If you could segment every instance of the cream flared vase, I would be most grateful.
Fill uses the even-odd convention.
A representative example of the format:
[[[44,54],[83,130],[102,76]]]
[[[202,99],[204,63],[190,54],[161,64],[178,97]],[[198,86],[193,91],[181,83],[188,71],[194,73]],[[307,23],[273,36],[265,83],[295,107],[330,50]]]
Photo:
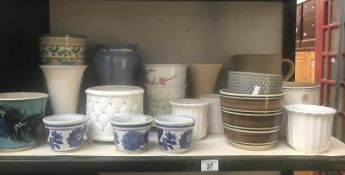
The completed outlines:
[[[40,67],[42,70],[46,80],[50,100],[54,114],[70,113],[76,113],[78,104],[80,86],[83,74],[87,66],[85,65],[68,65],[64,66],[58,65],[59,66],[51,65],[41,65]]]

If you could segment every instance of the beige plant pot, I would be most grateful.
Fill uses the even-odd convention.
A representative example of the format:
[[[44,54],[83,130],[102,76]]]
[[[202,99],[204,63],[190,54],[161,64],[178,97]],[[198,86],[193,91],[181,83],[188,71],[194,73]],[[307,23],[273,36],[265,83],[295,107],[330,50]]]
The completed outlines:
[[[192,96],[196,98],[200,97],[201,95],[214,93],[215,88],[216,84],[220,71],[222,67],[222,64],[192,64],[188,66],[189,70],[189,76],[191,84]]]

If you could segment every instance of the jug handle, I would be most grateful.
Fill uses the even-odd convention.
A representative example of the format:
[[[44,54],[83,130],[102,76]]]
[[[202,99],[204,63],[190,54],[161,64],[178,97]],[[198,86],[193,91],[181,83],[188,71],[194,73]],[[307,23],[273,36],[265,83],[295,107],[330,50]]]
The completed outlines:
[[[294,63],[289,59],[286,58],[282,59],[282,64],[287,63],[289,66],[289,70],[287,74],[283,77],[283,81],[288,81],[294,74],[295,68]]]

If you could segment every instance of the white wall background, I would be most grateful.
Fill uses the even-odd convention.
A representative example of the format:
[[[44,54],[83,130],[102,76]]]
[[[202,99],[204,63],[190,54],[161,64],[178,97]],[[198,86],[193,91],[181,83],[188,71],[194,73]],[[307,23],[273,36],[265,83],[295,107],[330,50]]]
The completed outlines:
[[[86,34],[91,48],[94,44],[103,43],[137,43],[140,47],[140,51],[144,63],[187,63],[196,62],[201,63],[216,62],[220,63],[235,54],[244,54],[249,53],[262,54],[278,54],[282,52],[282,2],[229,2],[199,1],[123,1],[101,0],[50,0],[50,15],[51,31],[54,33],[77,33]]]

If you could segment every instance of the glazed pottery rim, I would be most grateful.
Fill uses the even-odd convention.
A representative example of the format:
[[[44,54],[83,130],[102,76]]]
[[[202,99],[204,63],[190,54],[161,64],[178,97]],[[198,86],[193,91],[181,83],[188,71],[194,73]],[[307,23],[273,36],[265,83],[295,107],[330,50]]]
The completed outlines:
[[[67,69],[80,68],[84,68],[84,69],[88,67],[87,65],[74,65],[70,64],[72,65],[40,65],[38,66],[42,69],[48,68],[49,69],[53,68],[56,69],[64,69],[69,68]]]
[[[283,97],[285,93],[274,94],[264,95],[259,95],[243,94],[239,94],[235,93],[227,92],[227,89],[220,89],[219,92],[223,97],[227,98],[227,96],[230,96],[230,98],[235,97],[247,97],[248,99],[251,98],[270,98],[279,97]]]
[[[187,66],[187,64],[172,64],[166,63],[168,64],[144,64],[145,69],[146,68],[150,67],[154,67],[169,68],[178,68],[176,67],[181,68],[179,67],[186,68]]]
[[[264,114],[271,113],[275,113],[282,112],[283,110],[283,108],[280,109],[267,111],[268,110],[247,110],[235,109],[222,106],[221,105],[221,110],[224,110],[238,112],[249,113],[253,113],[257,114],[260,113]]]
[[[88,95],[107,96],[118,96],[135,95],[142,94],[144,93],[144,89],[138,86],[124,85],[107,85],[105,86],[94,86],[86,89],[85,92]]]
[[[57,114],[53,115],[47,116],[43,118],[43,122],[45,126],[53,127],[66,126],[66,127],[73,126],[77,125],[86,124],[87,120],[87,116],[82,114]]]
[[[205,99],[195,98],[178,98],[180,99],[175,99],[169,100],[169,104],[176,106],[191,106],[189,107],[198,106],[204,106],[210,104],[210,101],[204,100]]]
[[[279,111],[280,112],[268,113],[261,113],[257,114],[253,113],[243,113],[229,110],[221,109],[221,111],[226,113],[231,114],[245,116],[250,116],[257,117],[255,116],[261,117],[270,116],[274,116],[283,114],[283,110]]]
[[[201,63],[191,63],[193,64],[188,64],[188,67],[216,67],[223,66],[223,64],[219,63],[213,63],[215,64],[209,63],[203,63],[205,64]]]
[[[225,136],[226,141],[232,142],[245,145],[256,146],[263,146],[268,145],[266,146],[270,145],[273,145],[279,142],[277,139],[277,141],[267,142],[257,143],[241,142],[240,141],[232,140],[228,138]]]
[[[256,128],[258,127],[245,127],[232,125],[225,123],[223,123],[223,125],[231,128],[243,130],[258,131],[265,131],[269,130],[280,129],[281,127],[280,125],[272,127]]]
[[[43,34],[39,36],[42,37],[69,37],[82,38],[86,38],[86,35],[82,34],[64,34],[60,33],[62,34],[56,33],[57,34],[51,33],[53,34]]]
[[[183,84],[173,84],[161,85],[157,85],[145,84],[146,88],[154,89],[155,88],[186,88],[187,86],[187,84],[185,83]]]
[[[113,117],[110,121],[111,125],[117,127],[134,127],[149,126],[152,124],[153,118],[152,116],[141,114],[130,114],[126,115],[121,115]],[[125,120],[126,120],[127,119],[134,119],[132,120],[122,121]]]
[[[96,44],[96,47],[100,49],[136,49],[138,46],[138,44],[124,43],[123,44],[119,43],[115,43],[111,44]]]
[[[219,100],[220,96],[220,94],[204,94],[202,95],[198,98],[204,99]]]
[[[336,109],[328,107],[316,105],[302,104],[289,104],[291,105],[286,105],[285,108],[287,111],[297,113],[305,114],[320,115],[334,115],[337,111]]]
[[[188,116],[184,115],[166,114],[161,114],[163,115],[159,115],[154,118],[154,121],[158,128],[160,126],[167,127],[187,127],[194,126],[196,121],[193,117]],[[185,120],[183,121],[176,121],[177,120],[179,120],[178,118]],[[169,120],[170,119],[174,119],[176,120],[175,121],[170,121]],[[168,122],[167,120],[162,120],[164,119],[168,119]]]
[[[297,82],[283,82],[282,89],[316,89],[321,87],[321,85],[319,84],[313,83]],[[292,86],[294,85],[302,85],[300,86]]]
[[[283,78],[283,76],[278,74],[272,74],[262,73],[252,72],[236,71],[228,71],[228,77],[229,76],[230,76],[229,74],[234,73],[240,73],[242,75],[255,75],[259,76],[272,77],[279,77]]]
[[[280,131],[280,128],[278,128],[270,130],[250,130],[240,129],[234,128],[224,125],[223,124],[224,129],[232,130],[233,131],[245,133],[256,134],[265,134],[276,133]]]
[[[0,93],[0,101],[24,101],[28,100],[43,99],[48,98],[49,95],[45,93],[37,92],[4,92]],[[15,97],[11,95],[18,95],[22,97]],[[6,97],[6,95],[9,95],[13,97]],[[29,97],[25,97],[25,95],[29,95]]]

